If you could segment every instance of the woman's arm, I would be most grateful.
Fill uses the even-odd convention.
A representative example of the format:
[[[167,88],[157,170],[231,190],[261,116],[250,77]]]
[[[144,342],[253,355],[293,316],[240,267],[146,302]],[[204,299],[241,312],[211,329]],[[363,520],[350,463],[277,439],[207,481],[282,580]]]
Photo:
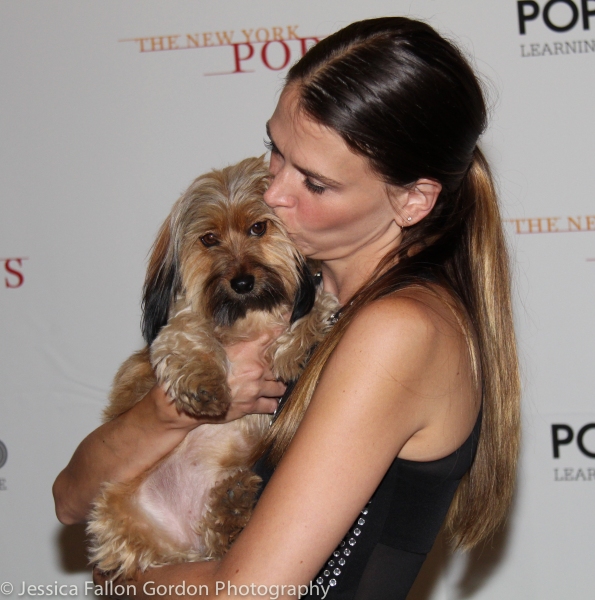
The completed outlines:
[[[415,460],[429,460],[449,454],[465,440],[474,424],[478,408],[465,342],[458,329],[426,303],[409,298],[389,298],[366,308],[353,321],[326,366],[309,408],[287,452],[265,490],[248,525],[220,563],[184,564],[149,570],[138,579],[137,596],[143,597],[143,584],[149,581],[170,586],[181,583],[210,586],[212,594],[218,582],[235,585],[307,585],[337,545],[379,484],[395,457],[404,453]],[[217,597],[227,597],[224,589]]]
[[[128,411],[117,418],[100,426],[85,438],[77,448],[68,465],[58,476],[53,486],[53,491],[57,517],[65,525],[84,521],[102,483],[106,481],[127,481],[149,468],[179,444],[190,430],[198,425],[199,421],[177,413],[175,407],[161,388],[155,387],[144,398]]]
[[[66,468],[59,474],[53,487],[57,518],[66,525],[84,521],[103,481],[117,482],[130,480],[150,467],[176,447],[194,427],[214,419],[199,420],[177,411],[171,400],[160,387],[154,387],[147,396],[124,414],[93,431],[80,444]],[[228,380],[233,402],[224,420],[229,421],[249,413],[272,413],[277,405],[277,398],[283,395],[285,386],[274,379],[264,357],[271,340],[270,336],[263,336],[257,340],[239,343],[226,349],[232,365]]]

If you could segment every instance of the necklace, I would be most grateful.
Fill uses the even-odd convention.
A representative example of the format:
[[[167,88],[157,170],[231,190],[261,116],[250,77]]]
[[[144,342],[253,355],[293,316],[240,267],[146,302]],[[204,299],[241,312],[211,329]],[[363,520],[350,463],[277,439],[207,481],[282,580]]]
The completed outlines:
[[[333,326],[337,323],[340,318],[345,307],[343,306],[338,309],[338,310],[334,312],[328,317],[327,321],[328,325]],[[318,270],[314,275],[316,286],[322,285],[322,272]],[[352,300],[346,305],[348,308],[353,304],[354,300]]]
[[[331,326],[335,325],[338,321],[342,315],[344,309],[352,306],[355,300],[351,300],[347,305],[341,307],[335,312],[330,315],[327,320],[328,324]]]
[[[338,321],[340,317],[342,312],[342,308],[340,308],[340,309],[330,315],[327,320],[327,323],[331,326],[335,325]]]

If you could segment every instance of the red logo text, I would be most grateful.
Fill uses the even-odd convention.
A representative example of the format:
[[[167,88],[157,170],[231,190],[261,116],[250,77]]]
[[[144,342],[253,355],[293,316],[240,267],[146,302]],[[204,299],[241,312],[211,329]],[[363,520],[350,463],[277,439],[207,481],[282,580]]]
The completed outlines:
[[[298,34],[298,25],[290,25],[282,27],[265,27],[236,30],[214,31],[184,34],[162,35],[119,40],[123,42],[135,42],[140,53],[145,53],[206,48],[226,48],[229,56],[229,70],[220,72],[206,73],[204,75],[223,75],[254,72],[258,66],[264,66],[267,70],[280,71],[286,68],[290,63],[304,55],[309,48],[317,43],[321,38],[312,36],[306,37]]]
[[[3,266],[4,274],[4,284],[5,288],[10,288],[12,289],[21,287],[25,280],[23,269],[23,262],[29,258],[27,257],[12,257],[10,258],[0,258],[0,262]]]

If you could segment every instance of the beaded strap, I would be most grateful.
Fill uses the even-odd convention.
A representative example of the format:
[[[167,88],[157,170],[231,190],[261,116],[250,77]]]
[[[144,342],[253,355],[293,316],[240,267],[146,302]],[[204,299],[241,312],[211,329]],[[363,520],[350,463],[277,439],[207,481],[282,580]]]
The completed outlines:
[[[360,515],[327,562],[325,566],[316,579],[316,583],[319,585],[327,584],[328,586],[335,587],[342,572],[342,568],[346,565],[352,552],[352,548],[357,544],[357,538],[362,534],[362,528],[366,522],[365,518],[369,511],[370,500],[360,514]]]

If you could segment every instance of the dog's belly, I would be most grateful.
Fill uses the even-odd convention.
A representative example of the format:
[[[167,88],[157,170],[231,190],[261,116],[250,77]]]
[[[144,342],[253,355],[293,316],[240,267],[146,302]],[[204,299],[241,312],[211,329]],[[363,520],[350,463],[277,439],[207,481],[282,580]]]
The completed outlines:
[[[246,430],[261,428],[262,415],[254,415],[222,425],[202,425],[191,431],[184,440],[147,478],[140,486],[138,496],[138,507],[159,528],[170,543],[182,550],[190,550],[201,553],[205,551],[203,539],[196,531],[196,526],[203,518],[208,507],[210,491],[221,481],[236,472],[240,465],[244,465],[253,449],[252,436],[246,434]],[[235,458],[230,464],[230,456]]]

